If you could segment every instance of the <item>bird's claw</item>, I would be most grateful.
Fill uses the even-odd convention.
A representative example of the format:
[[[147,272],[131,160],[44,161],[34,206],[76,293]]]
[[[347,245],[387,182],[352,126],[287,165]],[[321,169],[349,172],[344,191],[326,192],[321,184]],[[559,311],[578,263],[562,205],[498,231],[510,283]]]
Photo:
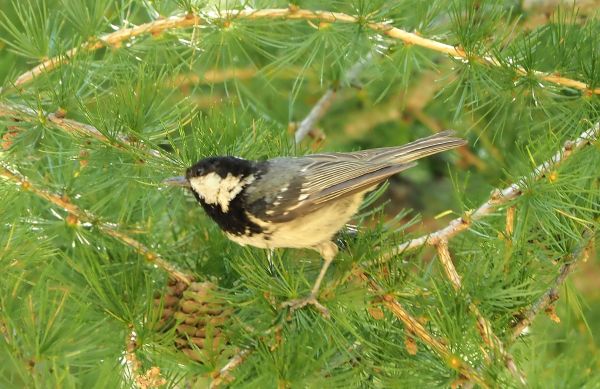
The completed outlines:
[[[282,308],[289,307],[290,309],[290,313],[294,312],[295,310],[300,309],[308,305],[313,305],[326,319],[330,319],[330,314],[328,309],[319,302],[314,294],[311,294],[303,298],[297,299],[293,299],[282,303]]]

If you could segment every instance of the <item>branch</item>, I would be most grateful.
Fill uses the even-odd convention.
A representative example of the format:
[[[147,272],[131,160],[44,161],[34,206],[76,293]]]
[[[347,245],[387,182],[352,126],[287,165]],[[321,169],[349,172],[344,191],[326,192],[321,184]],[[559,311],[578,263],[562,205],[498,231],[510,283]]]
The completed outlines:
[[[477,383],[483,388],[488,388],[490,387],[482,376],[458,356],[453,354],[447,346],[448,342],[443,339],[438,339],[428,332],[422,324],[407,311],[404,308],[391,294],[387,293],[371,278],[367,276],[363,269],[356,268],[352,271],[353,275],[362,280],[371,291],[381,296],[384,304],[405,326],[408,331],[420,339],[435,352],[454,369],[458,371],[461,375],[469,380]],[[236,354],[213,378],[214,378],[210,385],[211,389],[219,387],[222,384],[230,380],[229,373],[243,363],[253,350],[245,349]]]
[[[295,133],[295,142],[298,143],[307,135],[311,132],[316,124],[329,109],[335,99],[337,90],[335,87],[330,87],[314,106],[306,117],[302,120]],[[363,57],[348,70],[345,77],[349,84],[354,83],[360,73],[373,58],[373,52],[370,52],[367,56]]]
[[[486,388],[490,387],[481,375],[459,357],[453,354],[446,345],[448,342],[442,339],[438,339],[428,332],[418,320],[410,315],[397,300],[395,300],[394,296],[385,292],[374,280],[366,275],[363,269],[357,267],[353,273],[366,283],[367,287],[373,292],[381,296],[384,304],[406,327],[432,349],[455,370],[468,379],[477,382],[481,387]]]
[[[445,240],[441,240],[437,246],[438,256],[441,263],[443,267],[447,277],[450,281],[455,291],[459,291],[462,287],[461,278],[458,274],[452,260],[450,252],[449,253],[448,242]]]
[[[22,105],[5,103],[0,102],[0,117],[4,116],[10,117],[29,122],[34,122],[49,123],[71,134],[93,138],[103,143],[122,149],[124,145],[134,146],[138,148],[145,145],[131,142],[127,137],[120,135],[115,136],[116,141],[107,137],[100,132],[96,127],[73,120],[64,118],[65,112],[47,113],[42,111],[38,111]],[[167,158],[158,150],[146,148],[146,152],[152,156],[162,158]]]
[[[524,187],[528,180],[537,180],[541,178],[552,169],[557,167],[570,157],[572,153],[590,144],[599,138],[600,132],[600,121],[583,133],[575,141],[567,141],[561,150],[556,153],[552,158],[536,167],[530,176],[521,178],[517,182],[502,190],[494,190],[491,196],[487,201],[474,211],[467,212],[465,216],[453,219],[446,227],[418,238],[412,239],[401,244],[389,252],[385,253],[380,257],[380,261],[385,261],[408,250],[412,250],[427,245],[435,245],[444,240],[446,241],[463,231],[468,229],[477,221],[491,214],[497,208],[517,198],[522,195],[521,187]]]
[[[524,314],[522,319],[513,327],[513,331],[510,337],[510,342],[514,342],[533,321],[538,314],[559,298],[558,293],[561,286],[577,264],[581,259],[586,257],[589,246],[593,241],[594,235],[593,231],[587,230],[584,235],[582,244],[572,253],[562,258],[562,262],[566,262],[562,266],[556,278],[549,289],[534,302],[528,311]]]
[[[233,370],[243,363],[254,350],[247,348],[248,349],[243,349],[230,359],[228,363],[216,373],[212,375],[213,381],[211,381],[209,388],[214,389],[225,383],[229,383],[234,379],[228,374]],[[276,343],[270,347],[270,351],[272,352],[281,345],[281,340],[280,333],[283,327],[283,322],[279,322],[258,336],[258,338],[263,338],[272,334],[275,334],[275,338],[277,339]],[[245,325],[246,329],[254,332],[256,331],[252,328]]]
[[[145,256],[146,259],[165,271],[174,279],[183,282],[188,286],[191,282],[192,277],[178,270],[174,266],[164,259],[157,253],[149,249],[142,243],[124,233],[117,230],[117,225],[112,223],[102,222],[98,222],[98,217],[86,210],[81,209],[67,199],[36,187],[29,180],[0,163],[0,177],[3,177],[19,185],[23,191],[27,191],[53,204],[69,213],[69,217],[66,218],[67,223],[71,225],[77,225],[81,221],[89,222],[96,226],[98,230],[132,248],[138,253]]]
[[[69,119],[65,119],[59,114],[47,114],[43,112],[39,112],[24,106],[0,103],[0,116],[9,116],[33,122],[45,119],[66,132],[92,137],[102,142],[116,146],[114,142],[107,138],[99,131],[95,127]],[[86,210],[82,210],[64,198],[35,187],[26,179],[2,164],[0,168],[0,176],[8,179],[18,184],[25,190],[29,191],[38,196],[63,209],[73,216],[69,221],[74,224],[80,220],[93,222],[99,219]],[[192,277],[180,271],[158,254],[152,251],[140,242],[117,230],[116,225],[109,223],[97,223],[96,227],[102,232],[116,239],[129,246],[168,273],[171,278],[190,285]],[[242,350],[227,363],[219,372],[211,383],[211,388],[219,386],[228,377],[227,373],[242,363],[249,354],[251,350]],[[157,150],[145,149],[149,154],[155,156],[162,156]],[[130,144],[128,140],[123,137],[118,139],[123,143]]]
[[[229,362],[222,368],[219,371],[213,378],[209,386],[209,389],[214,389],[218,387],[222,384],[231,380],[229,373],[230,372],[243,363],[251,352],[252,351],[248,349],[242,350],[229,360]]]
[[[301,121],[297,129],[296,129],[294,138],[296,143],[300,143],[304,137],[311,132],[316,124],[324,115],[329,109],[335,98],[337,90],[331,86],[323,95],[310,111],[308,115]]]
[[[300,9],[295,5],[288,8],[252,10],[253,9],[235,10],[225,10],[217,12],[205,12],[203,16],[192,14],[179,15],[157,20],[134,27],[122,29],[102,36],[70,50],[61,55],[48,59],[35,67],[19,76],[12,86],[18,87],[32,80],[43,73],[47,73],[68,62],[80,52],[92,52],[103,47],[114,46],[118,47],[122,42],[143,34],[159,34],[167,30],[188,28],[205,24],[209,25],[216,20],[244,19],[249,20],[273,19],[296,20],[316,20],[334,23],[346,23],[359,24],[371,30],[403,42],[408,45],[414,45],[445,54],[467,61],[474,61],[499,68],[503,63],[490,56],[476,57],[459,48],[440,42],[391,26],[386,22],[365,22],[364,18],[336,12]],[[520,66],[515,68],[516,73],[523,76],[532,75],[543,81],[581,90],[588,94],[600,94],[600,88],[593,89],[583,82],[553,74],[537,71],[528,71]]]
[[[216,68],[207,70],[202,74],[193,73],[181,74],[175,75],[172,79],[168,81],[168,86],[182,87],[191,84],[211,84],[225,82],[231,79],[242,80],[251,79],[257,75],[258,71],[255,67],[246,67],[242,68],[230,68],[220,69]]]
[[[508,352],[500,339],[495,335],[491,324],[483,315],[475,304],[471,300],[470,296],[467,296],[468,308],[475,315],[477,322],[477,327],[482,338],[487,345],[501,356],[506,367],[521,384],[526,385],[526,381],[524,376],[518,369],[512,356]],[[462,288],[461,279],[457,272],[452,260],[447,241],[442,239],[437,245],[438,256],[442,264],[447,276],[456,292]]]
[[[139,370],[141,369],[142,365],[135,353],[138,347],[137,338],[137,333],[131,328],[134,326],[130,326],[130,330],[126,336],[124,363],[126,377],[135,383],[137,378],[139,377]]]
[[[125,373],[127,378],[131,379],[135,387],[139,389],[148,389],[159,388],[167,384],[167,380],[161,376],[159,367],[153,366],[145,372],[142,371],[142,364],[138,358],[136,352],[139,346],[137,333],[132,329],[131,332],[127,334],[125,356],[124,355],[125,369]],[[132,324],[129,328],[133,328]]]

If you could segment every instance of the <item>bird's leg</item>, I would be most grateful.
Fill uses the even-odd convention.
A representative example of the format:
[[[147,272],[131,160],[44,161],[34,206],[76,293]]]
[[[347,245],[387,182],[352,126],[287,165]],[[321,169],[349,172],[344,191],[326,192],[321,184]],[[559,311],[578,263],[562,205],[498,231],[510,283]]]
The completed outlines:
[[[285,302],[282,306],[286,307],[290,307],[292,311],[303,307],[310,304],[316,307],[326,319],[330,317],[328,309],[317,300],[321,284],[331,263],[335,257],[338,251],[338,249],[334,242],[329,241],[320,244],[314,248],[319,251],[324,261],[323,265],[317,278],[309,295],[300,299],[296,299]]]

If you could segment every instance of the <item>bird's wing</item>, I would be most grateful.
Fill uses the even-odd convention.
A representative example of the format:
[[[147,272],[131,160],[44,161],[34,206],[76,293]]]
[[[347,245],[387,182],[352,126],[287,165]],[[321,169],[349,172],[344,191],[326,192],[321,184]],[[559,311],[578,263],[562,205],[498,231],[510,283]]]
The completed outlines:
[[[311,173],[307,178],[302,190],[303,194],[306,198],[306,202],[300,204],[293,210],[298,214],[314,210],[333,200],[344,197],[367,190],[382,182],[391,176],[416,165],[416,162],[388,165],[377,165],[367,164],[363,162],[363,166],[353,166],[345,162],[339,162],[336,170],[331,169],[327,170],[315,169]]]
[[[279,184],[271,191],[254,197],[255,202],[251,205],[253,213],[261,218],[275,223],[288,221],[302,215],[316,211],[330,202],[350,195],[368,190],[391,176],[416,165],[414,160],[459,146],[465,143],[462,139],[452,137],[450,132],[443,132],[430,137],[421,139],[403,146],[368,150],[348,153],[339,153],[317,154],[296,158],[286,166],[283,158],[270,165],[270,177],[265,177],[265,182],[276,182],[278,177],[286,177],[285,184]],[[278,166],[282,171],[278,172]]]
[[[330,162],[324,165],[319,165],[300,172],[285,184],[277,187],[272,187],[273,191],[263,196],[251,195],[250,209],[253,214],[264,220],[276,223],[289,221],[317,210],[332,201],[367,190],[383,181],[392,175],[416,165],[415,163],[376,166],[370,163],[349,163],[345,161]]]

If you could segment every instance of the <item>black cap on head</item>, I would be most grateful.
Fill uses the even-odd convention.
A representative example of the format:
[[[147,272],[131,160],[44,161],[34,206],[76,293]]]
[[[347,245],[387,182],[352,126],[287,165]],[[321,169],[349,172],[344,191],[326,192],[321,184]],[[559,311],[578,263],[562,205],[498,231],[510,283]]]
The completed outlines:
[[[194,177],[202,176],[211,173],[215,173],[224,178],[229,174],[236,176],[246,176],[252,173],[252,163],[244,159],[230,156],[225,157],[210,157],[202,159],[186,170],[186,177],[188,180]]]

